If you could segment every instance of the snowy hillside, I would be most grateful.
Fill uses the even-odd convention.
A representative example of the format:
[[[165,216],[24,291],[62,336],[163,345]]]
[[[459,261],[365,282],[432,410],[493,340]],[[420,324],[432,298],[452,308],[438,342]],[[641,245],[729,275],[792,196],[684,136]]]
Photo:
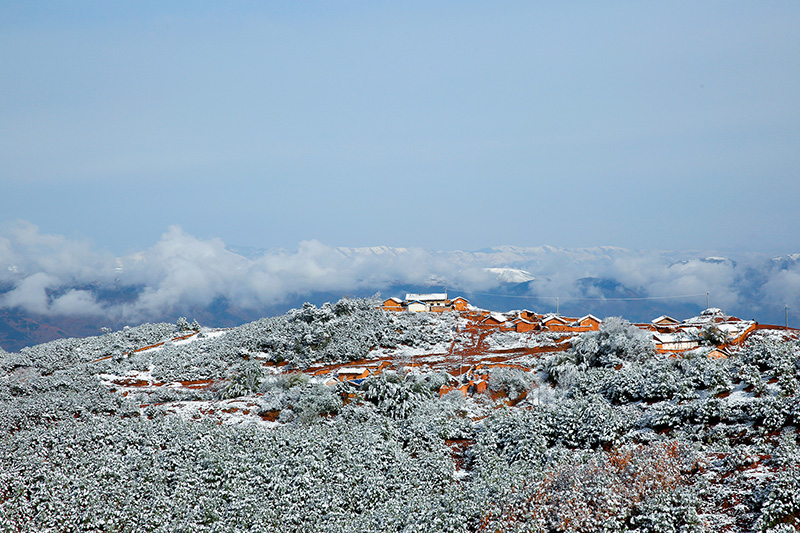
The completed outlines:
[[[284,314],[228,329],[210,328],[181,319],[175,324],[146,324],[84,339],[64,339],[0,355],[0,524],[9,531],[638,531],[795,531],[800,521],[800,451],[797,444],[800,419],[800,345],[796,330],[758,328],[715,310],[679,323],[666,317],[638,327],[616,317],[584,328],[578,321],[563,325],[551,315],[504,315],[476,309],[430,313],[381,311],[376,301],[347,299],[318,307],[308,304]],[[692,332],[698,343],[677,353],[659,349],[656,341],[666,330]]]

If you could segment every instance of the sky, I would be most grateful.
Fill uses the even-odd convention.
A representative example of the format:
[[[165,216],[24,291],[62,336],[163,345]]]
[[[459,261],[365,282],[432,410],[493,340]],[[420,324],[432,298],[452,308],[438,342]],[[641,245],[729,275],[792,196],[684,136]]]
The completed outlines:
[[[381,245],[446,250],[475,250],[500,245],[739,251],[786,254],[800,251],[797,235],[800,181],[800,3],[791,1],[625,2],[436,2],[153,2],[45,2],[0,5],[0,221],[12,228],[32,223],[42,235],[57,235],[119,256],[158,247],[175,227],[201,241],[243,246],[295,249],[312,240],[328,247]]]

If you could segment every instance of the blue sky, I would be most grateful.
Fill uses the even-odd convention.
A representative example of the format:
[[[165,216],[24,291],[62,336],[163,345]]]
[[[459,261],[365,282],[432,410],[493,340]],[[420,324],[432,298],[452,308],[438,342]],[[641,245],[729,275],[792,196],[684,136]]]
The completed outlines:
[[[152,246],[172,224],[201,239],[216,237],[231,245],[292,248],[313,238],[331,246],[417,246],[436,249],[473,249],[501,245],[582,247],[608,245],[640,249],[750,250],[777,253],[799,252],[797,202],[800,197],[800,7],[797,2],[724,2],[234,2],[226,4],[189,2],[42,2],[0,6],[0,222],[30,221],[43,231],[83,239],[119,255]]]

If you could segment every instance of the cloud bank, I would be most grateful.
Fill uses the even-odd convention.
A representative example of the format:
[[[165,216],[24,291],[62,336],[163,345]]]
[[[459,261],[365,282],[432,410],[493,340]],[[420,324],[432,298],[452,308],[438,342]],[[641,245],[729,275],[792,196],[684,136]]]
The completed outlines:
[[[683,304],[705,307],[705,294],[709,292],[713,305],[742,316],[774,322],[783,317],[784,305],[800,309],[800,256],[725,258],[689,252],[641,251],[604,247],[581,249],[500,247],[479,251],[434,251],[415,248],[333,248],[315,240],[300,242],[296,249],[236,252],[219,239],[198,239],[176,226],[170,227],[151,248],[119,258],[79,240],[41,233],[34,224],[18,221],[0,229],[0,307],[47,316],[100,317],[123,324],[162,319],[190,309],[204,308],[222,300],[239,309],[258,312],[313,294],[341,295],[383,292],[389,296],[404,288],[447,287],[452,292],[470,294],[473,301],[507,302],[506,308],[542,308],[557,296],[563,305],[590,309],[605,302],[663,302],[663,308]]]

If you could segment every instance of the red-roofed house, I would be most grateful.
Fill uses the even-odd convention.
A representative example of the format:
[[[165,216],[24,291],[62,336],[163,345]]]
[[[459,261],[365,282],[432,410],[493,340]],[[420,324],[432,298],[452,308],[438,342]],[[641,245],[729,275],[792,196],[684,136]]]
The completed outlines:
[[[482,325],[496,326],[505,324],[508,321],[506,317],[498,313],[492,313],[482,321]]]
[[[599,327],[602,322],[603,321],[596,316],[589,314],[577,320],[578,329],[579,327],[581,331],[595,331],[599,330]]]
[[[541,321],[542,327],[547,329],[551,331],[566,331],[570,330],[570,322],[562,317],[555,315],[549,315],[544,317]]]
[[[538,323],[529,321],[519,317],[515,319],[514,318],[513,322],[516,332],[527,332],[532,331],[538,329]]]
[[[382,309],[386,310],[397,311],[402,311],[404,308],[404,301],[396,297],[392,297],[385,300],[382,305]]]
[[[468,300],[460,296],[458,296],[451,301],[451,305],[453,310],[460,311],[464,311],[468,309],[469,304]]]

